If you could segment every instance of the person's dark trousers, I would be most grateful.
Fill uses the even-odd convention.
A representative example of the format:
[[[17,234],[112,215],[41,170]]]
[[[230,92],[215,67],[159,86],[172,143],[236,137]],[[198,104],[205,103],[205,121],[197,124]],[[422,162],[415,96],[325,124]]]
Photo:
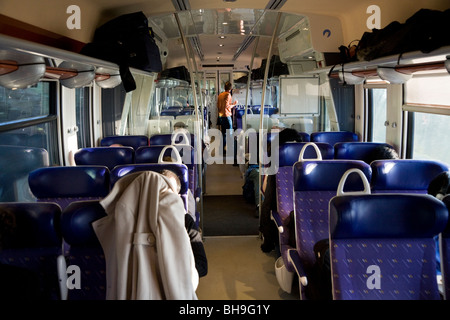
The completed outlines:
[[[230,135],[232,134],[232,121],[231,117],[220,117],[220,122],[222,135],[223,141],[223,150],[225,151],[226,144],[227,130],[231,130],[227,133]]]

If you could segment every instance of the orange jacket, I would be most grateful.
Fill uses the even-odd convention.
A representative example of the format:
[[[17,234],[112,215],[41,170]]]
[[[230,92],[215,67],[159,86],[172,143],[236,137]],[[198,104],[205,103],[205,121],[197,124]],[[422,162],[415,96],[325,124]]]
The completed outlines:
[[[220,94],[219,94],[217,102],[218,114],[219,117],[225,117],[232,116],[232,109],[236,103],[232,104],[232,97],[230,92],[229,91],[225,91]]]

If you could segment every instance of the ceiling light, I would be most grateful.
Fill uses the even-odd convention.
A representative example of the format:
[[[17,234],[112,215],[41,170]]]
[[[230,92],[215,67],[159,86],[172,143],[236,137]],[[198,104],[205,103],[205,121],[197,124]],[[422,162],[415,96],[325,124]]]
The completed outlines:
[[[342,82],[352,85],[361,84],[363,84],[366,78],[353,75],[351,72],[345,72],[339,71],[339,77]]]
[[[378,76],[382,79],[386,81],[388,81],[392,84],[402,84],[412,78],[412,74],[407,74],[401,73],[395,70],[395,68],[385,67],[378,67],[377,70]]]
[[[8,66],[8,71],[1,73],[0,80],[0,85],[10,89],[26,88],[35,84],[45,75],[46,67],[44,58],[39,56],[30,55],[18,52],[0,50],[0,61],[4,66]]]
[[[225,44],[220,44],[217,46],[223,47],[224,45]]]
[[[83,64],[74,62],[64,61],[57,67],[65,69],[72,69],[77,71],[77,75],[69,78],[60,80],[61,85],[70,88],[79,88],[90,84],[95,77],[95,71],[93,66]]]
[[[225,39],[227,37],[223,35],[222,35],[218,37],[221,39]]]

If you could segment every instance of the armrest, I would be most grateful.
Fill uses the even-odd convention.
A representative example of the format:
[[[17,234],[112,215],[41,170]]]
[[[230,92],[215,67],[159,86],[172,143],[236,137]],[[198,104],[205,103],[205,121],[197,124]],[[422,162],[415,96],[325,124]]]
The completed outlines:
[[[289,260],[293,265],[298,275],[300,281],[303,286],[307,286],[308,283],[306,274],[303,268],[301,263],[300,258],[296,249],[291,249],[289,250],[288,251],[288,258]]]
[[[271,217],[272,219],[275,223],[278,229],[279,233],[283,233],[284,231],[284,226],[282,222],[282,220],[278,212],[276,211],[271,211]]]
[[[59,285],[60,290],[61,300],[67,300],[68,296],[67,275],[67,267],[65,258],[62,254],[57,257],[57,270]]]

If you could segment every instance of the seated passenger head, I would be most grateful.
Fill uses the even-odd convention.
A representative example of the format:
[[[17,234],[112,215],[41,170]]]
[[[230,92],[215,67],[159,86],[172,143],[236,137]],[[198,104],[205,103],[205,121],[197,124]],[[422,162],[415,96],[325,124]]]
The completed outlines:
[[[378,146],[377,146],[371,154],[370,157],[371,161],[368,161],[369,164],[372,161],[378,160],[393,159],[399,159],[399,156],[396,151],[392,148],[388,146],[382,145]]]
[[[186,129],[187,127],[187,126],[184,122],[178,121],[180,122],[176,122],[174,125],[174,130],[182,129]]]
[[[173,189],[177,191],[177,193],[180,193],[181,189],[181,183],[179,178],[177,174],[170,170],[166,169],[165,169],[160,172],[160,173],[167,178],[168,178],[171,184],[172,188]]]
[[[303,138],[299,131],[296,130],[292,128],[285,128],[281,130],[279,134],[279,143],[280,145],[284,144],[288,142],[303,142]]]
[[[450,193],[450,172],[448,171],[444,171],[436,176],[430,183],[427,190],[428,194],[429,194],[435,197],[440,200],[441,200],[445,197],[444,196]]]

